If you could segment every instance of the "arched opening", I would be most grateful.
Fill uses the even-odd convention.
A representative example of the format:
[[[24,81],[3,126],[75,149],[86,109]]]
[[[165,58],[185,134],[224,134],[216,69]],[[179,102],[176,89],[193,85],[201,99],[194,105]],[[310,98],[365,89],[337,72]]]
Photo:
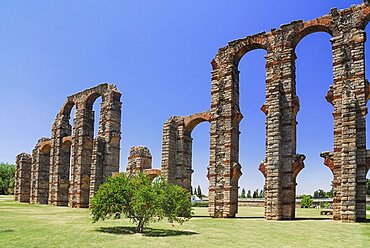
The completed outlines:
[[[71,146],[72,142],[72,138],[75,134],[74,126],[74,122],[76,117],[75,115],[76,111],[76,106],[74,105],[71,110],[70,116],[70,120],[69,122],[71,127],[70,146]],[[72,180],[72,171],[73,173],[72,164],[73,166],[72,159],[72,155],[70,150],[69,155],[69,180]],[[71,147],[69,148],[71,151]]]
[[[208,196],[208,188],[209,184],[207,176],[208,172],[209,161],[210,141],[210,124],[206,121],[202,122],[204,123],[197,124],[191,132],[190,136],[192,140],[192,144],[191,151],[192,151],[191,162],[192,167],[191,184],[193,196],[192,198],[193,202],[205,200],[203,199]]]
[[[242,175],[239,180],[239,206],[248,206],[248,208],[239,208],[239,214],[244,216],[261,217],[264,215],[264,188],[265,180],[264,176],[259,170],[260,164],[265,160],[266,154],[266,116],[262,109],[266,99],[266,68],[265,70],[266,61],[264,57],[267,52],[263,49],[256,49],[243,56],[239,64],[238,68],[240,72],[239,79],[240,103],[240,110],[243,116],[239,126],[240,134],[240,139],[239,160],[242,167]]]
[[[320,31],[327,31],[323,28],[312,28],[307,31],[303,31],[304,35],[299,39],[301,39],[295,50],[297,56],[296,65],[296,93],[299,99],[299,110],[297,114],[296,141],[296,148],[297,154],[304,154],[306,158],[304,161],[305,168],[301,171],[296,180],[297,185],[296,192],[296,196],[301,199],[301,207],[309,207],[304,204],[307,197],[313,197],[316,190],[315,198],[327,198],[331,197],[333,175],[331,171],[323,165],[323,159],[319,156],[323,152],[333,152],[334,144],[334,130],[333,107],[325,98],[333,82],[332,55],[332,50],[329,33]],[[323,203],[319,203],[319,200],[314,199],[312,206],[328,208],[332,202],[328,199]],[[296,213],[296,217],[303,218],[308,215],[299,208]],[[318,190],[321,194],[316,194]],[[318,32],[310,35],[307,34]]]

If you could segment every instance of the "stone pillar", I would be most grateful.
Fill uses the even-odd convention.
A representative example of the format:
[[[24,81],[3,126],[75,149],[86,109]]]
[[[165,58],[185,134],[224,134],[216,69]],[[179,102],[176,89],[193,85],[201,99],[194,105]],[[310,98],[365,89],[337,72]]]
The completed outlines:
[[[15,184],[14,194],[15,200],[16,201],[17,201],[29,203],[30,201],[30,191],[31,175],[31,171],[32,157],[30,154],[22,153],[16,156],[16,162]]]
[[[340,31],[332,40],[333,53],[334,91],[339,101],[334,102],[334,117],[341,119],[334,124],[340,124],[336,128],[335,136],[334,159],[334,168],[340,170],[340,217],[342,221],[354,222],[366,220],[366,212],[365,207],[366,195],[365,191],[366,175],[366,132],[365,117],[367,112],[366,105],[366,92],[367,84],[365,79],[364,64],[364,49],[365,35],[364,31],[354,28],[355,23],[347,22],[343,22],[343,17],[336,17],[336,22]],[[339,219],[337,215],[335,219]]]
[[[103,180],[103,168],[104,160],[105,142],[103,138],[98,137],[94,139],[93,145],[92,162],[91,172],[90,183],[90,199],[94,196]]]
[[[80,102],[76,107],[74,125],[74,140],[72,144],[72,168],[70,193],[69,206],[78,208],[83,207],[88,207],[89,201],[90,180],[92,160],[93,140],[94,130],[93,132],[94,124],[94,110],[85,107],[84,103]]]
[[[31,181],[31,190],[30,203],[35,203],[48,204],[49,179],[50,159],[50,152],[51,148],[50,143],[50,139],[46,138],[41,138],[38,142],[32,153],[33,160],[32,158]]]
[[[236,65],[232,62],[228,62],[214,67],[212,74],[211,120],[211,133],[210,162],[208,177],[209,179],[209,212],[212,217],[235,217],[237,212],[238,196],[238,180],[241,174],[240,165],[238,161],[239,157],[239,124],[242,118],[239,107],[239,72]]]
[[[71,151],[71,146],[63,142],[63,138],[70,136],[72,132],[72,128],[69,123],[70,115],[70,111],[74,103],[69,103],[69,106],[62,110],[57,116],[52,128],[51,148],[50,155],[50,164],[49,187],[49,193],[48,200],[49,204],[59,206],[68,206],[68,195],[70,183],[69,180],[70,169]]]
[[[162,164],[161,168],[162,174],[165,179],[171,183],[178,185],[184,188],[190,192],[191,190],[191,178],[193,170],[192,169],[192,144],[191,131],[186,129],[184,123],[184,116],[175,116],[168,120],[164,125],[163,133],[162,156]]]
[[[293,47],[286,47],[284,50],[280,58],[281,62],[279,67],[282,82],[283,90],[281,106],[282,116],[281,123],[282,145],[281,153],[282,157],[281,171],[282,187],[281,197],[282,211],[281,219],[295,219],[296,195],[296,178],[298,174],[304,167],[303,161],[306,157],[304,155],[296,154],[296,134],[297,122],[296,120],[297,114],[300,108],[299,98],[296,94],[296,79],[295,70],[296,72],[295,64],[296,56]]]
[[[145,169],[146,170],[152,169],[152,156],[149,149],[147,147],[141,146],[135,146],[130,148],[130,154],[128,158],[128,165],[126,169],[127,174],[132,174],[134,175],[138,173],[143,173]]]
[[[178,128],[178,117],[172,117],[164,123],[162,137],[162,154],[161,169],[162,177],[168,182],[174,184],[176,181],[177,150]]]
[[[193,174],[192,165],[192,139],[190,131],[185,128],[183,120],[178,123],[178,129],[177,152],[176,175],[175,181],[177,185],[181,186],[190,192],[192,187],[191,182],[192,172]]]
[[[266,176],[265,185],[265,218],[271,220],[282,219],[282,201],[281,197],[282,185],[281,175],[282,151],[282,133],[281,129],[282,113],[282,103],[283,99],[282,92],[282,86],[278,77],[276,77],[281,66],[276,62],[277,56],[269,52],[266,56],[266,107],[267,111],[266,122],[266,153],[265,172]]]

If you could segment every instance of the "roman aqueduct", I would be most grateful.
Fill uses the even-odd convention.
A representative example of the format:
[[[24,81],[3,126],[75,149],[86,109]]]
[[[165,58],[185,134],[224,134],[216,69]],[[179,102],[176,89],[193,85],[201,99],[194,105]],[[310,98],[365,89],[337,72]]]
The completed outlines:
[[[238,63],[245,54],[255,49],[263,49],[267,51],[266,60],[266,100],[261,109],[266,115],[266,156],[259,168],[265,177],[265,218],[277,220],[294,219],[295,213],[296,179],[299,171],[303,169],[305,156],[296,152],[296,116],[299,110],[299,97],[296,92],[295,59],[295,47],[305,36],[317,32],[327,32],[331,37],[333,60],[333,81],[326,96],[327,102],[333,106],[334,128],[334,151],[321,153],[325,163],[333,172],[334,210],[333,219],[351,222],[366,220],[366,194],[365,190],[366,176],[370,166],[370,154],[366,149],[366,128],[367,102],[370,96],[369,85],[365,77],[364,46],[366,39],[365,28],[370,19],[370,7],[367,2],[342,10],[332,9],[330,14],[308,21],[295,21],[275,29],[230,42],[225,47],[221,48],[212,62],[212,86],[210,110],[190,116],[175,116],[164,122],[163,135],[161,174],[168,181],[190,189],[192,170],[192,131],[200,122],[209,122],[211,126],[210,135],[210,160],[208,169],[209,189],[209,214],[214,217],[235,217],[238,207],[238,180],[242,174],[239,162],[239,124],[243,117],[239,107],[239,76]],[[112,85],[103,84],[78,94],[68,97],[53,125],[51,139],[41,139],[31,155],[23,154],[17,155],[17,184],[15,196],[18,200],[76,207],[87,207],[89,199],[106,177],[119,170],[120,119],[121,113],[120,92]],[[94,140],[92,131],[93,121],[92,103],[101,95],[103,99],[98,137]],[[69,122],[70,108],[76,104],[75,126],[73,136]],[[150,154],[145,150],[146,162]],[[70,178],[68,169],[72,170]]]

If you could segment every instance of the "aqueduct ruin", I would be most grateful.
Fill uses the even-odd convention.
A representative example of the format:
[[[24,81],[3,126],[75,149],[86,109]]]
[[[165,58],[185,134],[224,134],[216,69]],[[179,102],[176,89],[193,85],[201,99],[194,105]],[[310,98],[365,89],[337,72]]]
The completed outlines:
[[[233,41],[219,50],[213,61],[211,103],[210,110],[190,116],[175,116],[166,121],[163,128],[162,156],[161,173],[164,178],[189,190],[191,186],[192,164],[192,131],[200,122],[209,122],[211,126],[210,135],[210,160],[208,169],[209,189],[209,214],[214,217],[234,217],[238,209],[238,180],[242,174],[239,162],[239,124],[243,117],[239,107],[239,76],[238,63],[245,54],[255,49],[263,49],[267,51],[266,60],[266,100],[261,109],[266,115],[266,155],[259,168],[265,177],[265,218],[271,220],[295,219],[296,176],[304,167],[305,155],[296,153],[296,117],[299,110],[299,98],[296,93],[295,58],[295,47],[305,36],[317,32],[327,32],[331,37],[333,60],[333,82],[325,99],[333,106],[334,128],[334,151],[323,152],[324,164],[330,168],[333,174],[334,207],[333,220],[353,222],[366,220],[366,194],[365,190],[366,174],[370,167],[370,153],[366,149],[366,128],[367,102],[370,96],[369,84],[365,78],[364,46],[366,39],[365,28],[370,19],[370,7],[367,2],[342,10],[332,9],[330,14],[308,21],[295,21],[272,30]],[[16,200],[80,207],[87,207],[90,198],[104,180],[114,172],[118,172],[119,164],[121,105],[119,91],[112,85],[104,84],[69,97],[57,117],[53,125],[51,139],[40,139],[32,155],[22,154],[17,156],[17,177],[15,195]],[[141,147],[131,149],[128,171],[151,170],[151,156],[149,150]],[[103,98],[98,138],[93,138],[93,117],[92,104],[99,95]],[[69,123],[70,110],[75,104],[76,110],[73,132]]]
[[[92,88],[68,97],[57,116],[52,126],[52,138],[40,138],[31,155],[23,153],[17,156],[16,162],[17,166],[15,194],[15,199],[24,202],[48,204],[60,206],[87,207],[91,198],[102,183],[114,172],[118,172],[119,166],[121,131],[121,104],[120,100],[121,94],[114,85],[102,84]],[[98,135],[94,138],[94,117],[93,104],[98,97],[102,98],[100,109],[100,115]],[[70,123],[71,110],[75,106],[74,124],[73,129]]]
[[[239,123],[243,117],[239,107],[239,78],[238,63],[245,54],[255,49],[263,49],[267,51],[266,60],[266,102],[261,108],[266,115],[266,156],[260,168],[265,177],[265,219],[295,219],[295,200],[296,178],[299,172],[304,166],[304,155],[296,153],[296,116],[299,110],[299,98],[296,93],[295,68],[295,46],[307,35],[317,32],[325,32],[331,35],[333,59],[333,82],[327,96],[328,102],[334,106],[334,151],[321,153],[333,173],[334,207],[334,219],[345,221],[364,221],[366,217],[365,203],[366,199],[365,187],[366,175],[370,165],[367,161],[365,117],[367,113],[366,104],[369,98],[369,85],[365,77],[364,46],[366,39],[365,28],[370,19],[370,6],[365,3],[342,10],[332,9],[330,14],[308,21],[295,21],[272,30],[229,42],[227,46],[221,48],[212,62],[212,79],[211,108],[200,117],[172,117],[163,126],[162,175],[169,181],[189,188],[192,170],[191,165],[191,131],[200,122],[209,121],[211,125],[210,138],[210,161],[208,170],[209,186],[209,214],[214,217],[234,217],[237,212],[238,194],[238,180],[241,174],[241,166],[239,162]]]

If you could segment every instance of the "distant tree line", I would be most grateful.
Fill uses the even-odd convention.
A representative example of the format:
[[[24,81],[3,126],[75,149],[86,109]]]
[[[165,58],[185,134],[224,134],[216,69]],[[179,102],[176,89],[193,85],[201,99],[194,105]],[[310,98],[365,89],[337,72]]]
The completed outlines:
[[[264,190],[259,190],[258,188],[252,193],[250,189],[249,191],[248,189],[247,194],[244,188],[242,188],[241,194],[238,196],[241,198],[264,198]]]
[[[5,195],[12,194],[14,193],[15,177],[15,165],[10,164],[2,162],[0,162],[0,195]]]
[[[204,199],[202,198],[207,196],[203,194],[201,188],[199,184],[197,187],[194,187],[194,191],[192,187],[191,191],[191,195],[195,195],[196,196],[200,199]]]

